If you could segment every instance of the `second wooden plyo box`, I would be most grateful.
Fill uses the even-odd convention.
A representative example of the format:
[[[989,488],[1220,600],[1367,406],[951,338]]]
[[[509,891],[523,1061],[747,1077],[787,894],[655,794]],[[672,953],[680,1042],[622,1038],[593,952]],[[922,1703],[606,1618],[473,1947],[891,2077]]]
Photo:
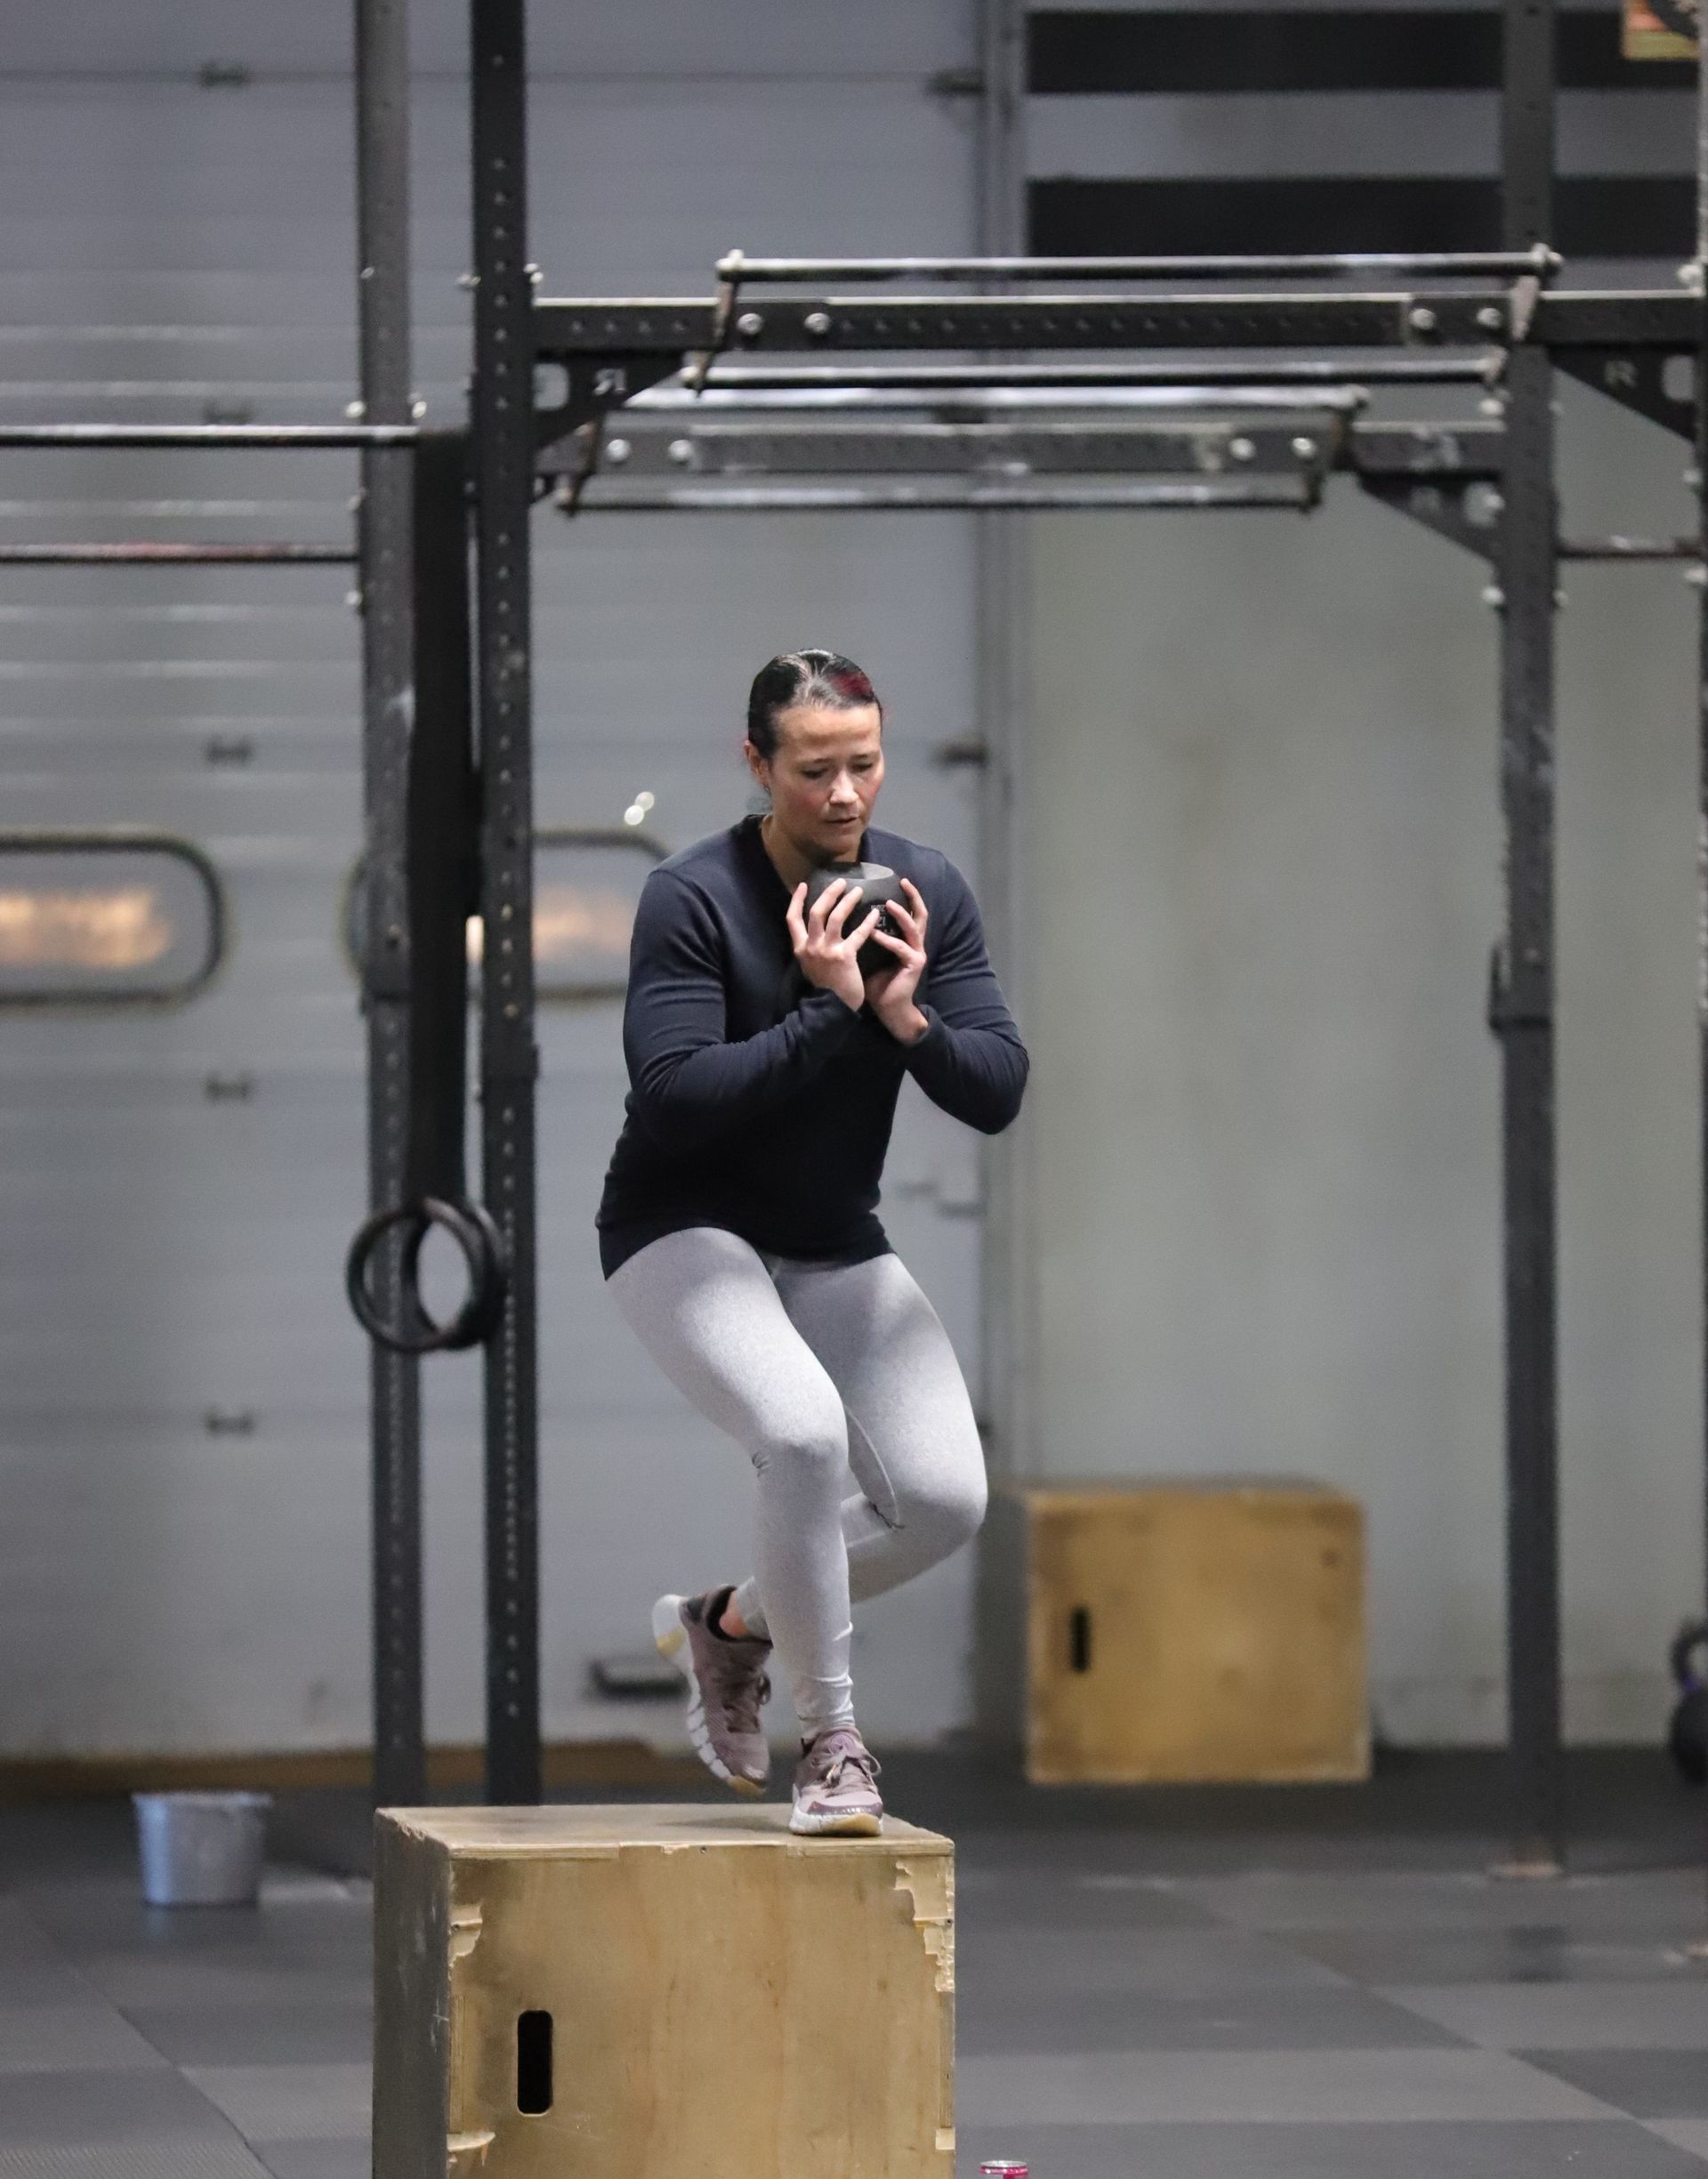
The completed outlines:
[[[1335,1488],[1307,1481],[1215,1479],[1109,1483],[1005,1485],[995,1497],[984,1543],[985,1578],[995,1604],[986,1621],[1007,1632],[981,1659],[987,1727],[1022,1746],[1027,1779],[1038,1784],[1282,1783],[1364,1779],[1370,1766],[1365,1610],[1365,1528],[1361,1505]]]
[[[880,1837],[795,1839],[787,1832],[787,1806],[386,1810],[376,1818],[375,2179],[954,2179],[954,1860],[950,1841],[887,1818]]]

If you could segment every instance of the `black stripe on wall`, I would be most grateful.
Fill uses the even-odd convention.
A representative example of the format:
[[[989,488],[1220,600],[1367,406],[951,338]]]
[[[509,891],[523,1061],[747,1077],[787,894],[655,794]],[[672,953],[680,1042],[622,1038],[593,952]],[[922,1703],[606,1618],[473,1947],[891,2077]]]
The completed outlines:
[[[1492,178],[1419,177],[1201,180],[1037,180],[1028,184],[1028,247],[1048,256],[1379,251],[1491,250],[1501,246],[1499,184]],[[1567,254],[1610,258],[1688,257],[1693,249],[1695,186],[1688,176],[1562,177],[1556,183],[1555,245]]]
[[[1028,24],[1028,88],[1036,94],[1494,89],[1500,82],[1502,29],[1500,14],[1486,8],[1370,12],[1354,9],[1116,12],[1048,11],[1031,14]],[[1557,77],[1561,87],[1574,89],[1690,87],[1696,77],[1694,62],[1627,62],[1620,53],[1620,13],[1570,10],[1557,17]]]

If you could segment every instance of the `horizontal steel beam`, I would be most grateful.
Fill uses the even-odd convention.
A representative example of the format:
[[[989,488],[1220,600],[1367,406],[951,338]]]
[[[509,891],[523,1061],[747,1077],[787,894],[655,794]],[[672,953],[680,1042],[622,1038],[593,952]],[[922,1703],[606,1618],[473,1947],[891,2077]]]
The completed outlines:
[[[865,352],[922,350],[1373,350],[1434,357],[1443,351],[1503,348],[1527,343],[1555,349],[1623,346],[1689,350],[1697,303],[1684,290],[1529,291],[1527,283],[1507,291],[1456,288],[1363,294],[1329,292],[966,296],[776,296],[742,311],[694,298],[548,300],[535,307],[536,346],[544,358],[702,356],[709,353]],[[1491,363],[1455,356],[1443,376],[1486,375]],[[1296,359],[1272,367],[1281,375],[1298,367]],[[999,374],[985,383],[1013,383]]]
[[[589,450],[584,434],[562,440],[539,456],[541,471],[581,480],[592,505],[652,496],[651,483],[834,483],[840,480],[934,480],[962,500],[969,480],[1025,486],[1028,504],[1043,480],[1154,481],[1180,477],[1308,477],[1317,484],[1337,465],[1367,476],[1466,482],[1500,476],[1504,437],[1500,424],[1352,424],[1343,405],[1290,406],[1283,420],[1261,410],[1247,415],[1226,407],[1213,417],[1062,413],[1001,417],[767,409],[757,395],[744,406],[702,408],[690,399],[659,410],[635,403],[608,419],[595,472],[584,481]]]
[[[1509,340],[1516,320],[1513,298],[1485,290],[1451,289],[1427,293],[1191,295],[854,298],[776,297],[728,317],[715,302],[688,299],[541,301],[534,310],[536,348],[541,358],[694,356],[731,347],[744,353],[920,350],[1400,348],[1478,347]]]
[[[220,448],[281,449],[360,448],[413,445],[420,434],[415,425],[181,424],[69,424],[42,425],[0,425],[0,448]]]
[[[1213,475],[1245,469],[1271,472],[1324,468],[1340,430],[1340,419],[1319,411],[1305,430],[1306,418],[1245,424],[1237,420],[1139,425],[1117,421],[1035,424],[1006,422],[940,422],[900,418],[830,424],[818,420],[698,421],[624,416],[603,442],[600,473],[645,476],[942,477],[959,473],[1011,479],[1035,473],[1097,476]]]
[[[143,541],[107,543],[0,545],[0,564],[57,566],[121,565],[262,565],[273,564],[346,566],[354,564],[357,555],[348,548],[304,545]]]

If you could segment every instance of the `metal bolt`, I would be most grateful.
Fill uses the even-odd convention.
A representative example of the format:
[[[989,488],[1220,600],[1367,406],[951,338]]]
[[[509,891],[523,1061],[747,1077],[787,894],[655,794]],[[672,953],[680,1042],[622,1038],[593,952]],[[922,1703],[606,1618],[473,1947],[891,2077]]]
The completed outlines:
[[[1409,313],[1409,323],[1413,330],[1421,333],[1433,332],[1438,324],[1437,314],[1431,308],[1420,305],[1412,309]]]
[[[412,397],[410,404],[410,413],[412,419],[420,420],[427,415],[428,404],[424,398],[416,395]]]
[[[357,422],[363,420],[366,415],[365,403],[359,399],[346,403],[343,413],[347,420]]]
[[[811,335],[821,337],[829,335],[832,321],[828,313],[822,311],[815,311],[809,313],[803,321],[805,330]]]
[[[1503,397],[1496,395],[1487,395],[1479,399],[1478,405],[1478,414],[1484,416],[1497,418],[1504,415],[1505,404]]]
[[[1478,325],[1487,331],[1497,333],[1504,330],[1504,317],[1499,306],[1488,305],[1478,311],[1476,319]]]
[[[344,602],[348,609],[359,615],[362,611],[364,601],[363,593],[359,589],[351,589],[345,593]]]
[[[1686,466],[1682,473],[1682,480],[1687,488],[1694,490],[1699,488],[1701,481],[1700,471],[1694,465]]]
[[[1563,587],[1556,587],[1553,595],[1553,604],[1556,610],[1563,609],[1567,603],[1567,593]]]
[[[1503,609],[1504,604],[1503,589],[1498,585],[1491,584],[1485,586],[1481,593],[1481,600],[1486,606],[1497,610]]]
[[[1317,440],[1307,435],[1300,435],[1292,440],[1292,452],[1301,461],[1312,459],[1317,451]]]
[[[1234,437],[1229,443],[1229,453],[1231,459],[1242,463],[1248,462],[1255,458],[1256,449],[1254,442],[1249,438],[1242,435]]]
[[[1684,579],[1688,585],[1699,588],[1708,587],[1708,568],[1699,561],[1688,564],[1684,570]]]
[[[544,276],[537,263],[529,262],[524,268],[528,278],[532,285],[537,286],[543,283]]]
[[[471,271],[465,271],[456,277],[456,286],[462,290],[471,291],[479,286],[479,276]]]
[[[630,440],[617,436],[608,440],[604,448],[604,458],[608,464],[619,466],[624,464],[631,458],[632,448]]]
[[[686,465],[692,461],[694,451],[692,441],[686,438],[678,438],[669,442],[666,450],[667,457],[671,462],[679,465]]]
[[[756,311],[745,311],[737,319],[736,329],[741,337],[751,340],[758,337],[763,330],[763,319],[761,314]]]

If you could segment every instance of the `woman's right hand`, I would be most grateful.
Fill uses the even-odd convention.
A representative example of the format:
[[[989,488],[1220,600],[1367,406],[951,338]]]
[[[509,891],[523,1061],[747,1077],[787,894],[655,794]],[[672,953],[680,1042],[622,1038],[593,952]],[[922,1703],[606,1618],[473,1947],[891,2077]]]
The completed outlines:
[[[859,950],[878,923],[882,910],[875,907],[853,931],[847,928],[848,916],[861,897],[861,889],[838,878],[826,888],[808,913],[805,906],[808,889],[804,882],[795,888],[787,908],[787,921],[796,961],[810,985],[832,991],[853,1011],[858,1012],[865,1002],[864,979],[858,964]]]

